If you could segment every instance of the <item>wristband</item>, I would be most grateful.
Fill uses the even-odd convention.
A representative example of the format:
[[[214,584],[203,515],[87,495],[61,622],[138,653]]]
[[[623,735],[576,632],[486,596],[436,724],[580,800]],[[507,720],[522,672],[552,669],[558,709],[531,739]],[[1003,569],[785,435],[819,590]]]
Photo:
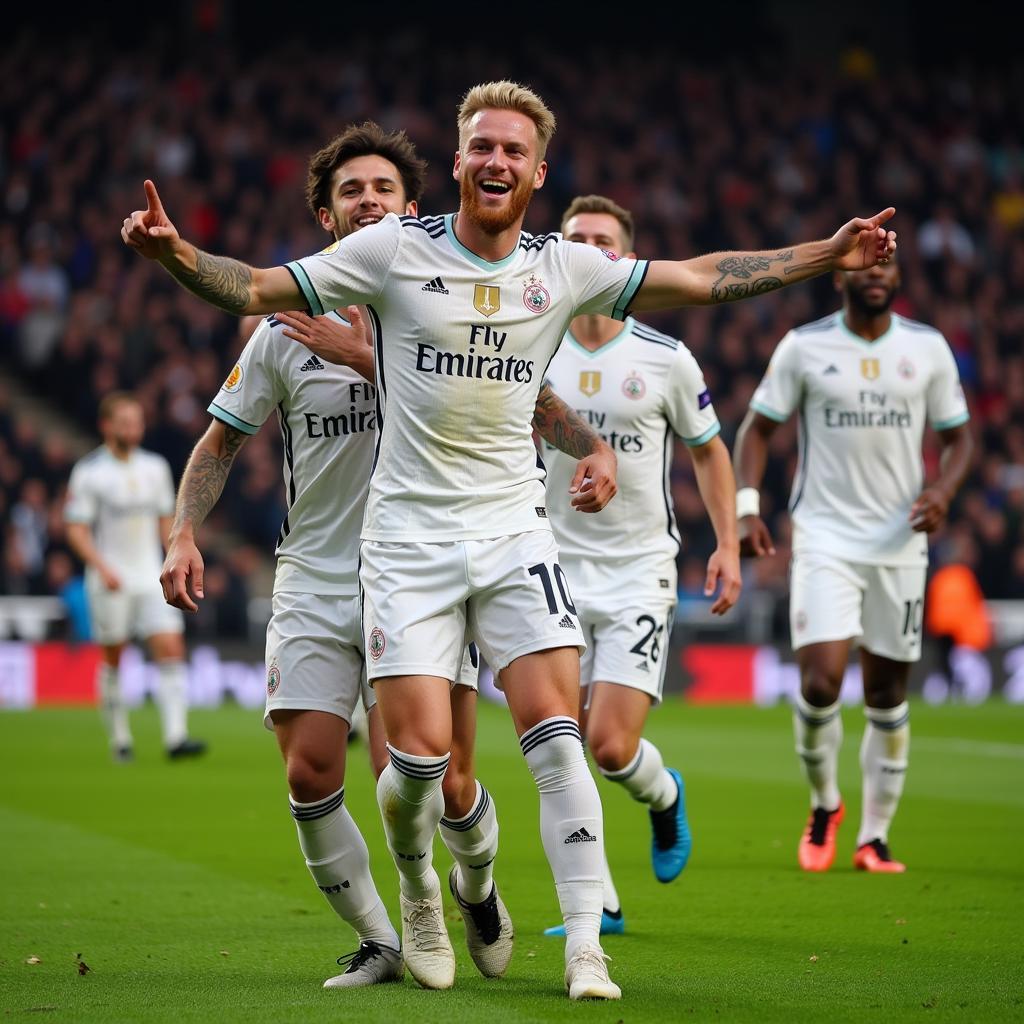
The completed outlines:
[[[760,516],[760,497],[759,492],[756,488],[750,487],[743,487],[736,492],[736,511],[737,519],[741,519],[747,516]]]

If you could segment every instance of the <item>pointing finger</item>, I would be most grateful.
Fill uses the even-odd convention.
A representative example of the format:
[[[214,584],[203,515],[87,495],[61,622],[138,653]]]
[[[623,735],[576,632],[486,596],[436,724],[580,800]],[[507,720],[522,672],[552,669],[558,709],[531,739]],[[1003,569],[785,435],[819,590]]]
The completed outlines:
[[[144,187],[147,199],[147,212],[153,214],[164,215],[162,204],[155,185],[152,180],[146,179],[144,183]]]

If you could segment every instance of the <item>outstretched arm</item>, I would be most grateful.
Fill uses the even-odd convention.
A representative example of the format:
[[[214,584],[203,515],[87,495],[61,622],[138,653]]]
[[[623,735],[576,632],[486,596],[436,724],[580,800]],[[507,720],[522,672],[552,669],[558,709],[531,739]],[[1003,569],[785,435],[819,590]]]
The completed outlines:
[[[570,486],[573,507],[582,512],[597,512],[604,508],[617,491],[616,477],[617,460],[613,450],[579,415],[555,394],[549,382],[545,380],[538,395],[533,422],[533,426],[541,437],[554,447],[576,459],[580,460]]]
[[[257,269],[235,260],[206,253],[182,238],[166,214],[153,182],[147,179],[144,184],[148,208],[134,212],[124,220],[121,235],[124,243],[146,257],[159,262],[180,284],[208,303],[235,315],[261,314],[304,307],[305,299],[290,272],[285,268]]]
[[[677,262],[655,261],[650,264],[647,275],[631,306],[632,311],[661,310],[687,305],[706,305],[745,299],[800,282],[830,271],[863,269],[888,260],[896,250],[896,233],[882,226],[896,213],[891,207],[868,219],[855,218],[843,226],[831,239],[805,243],[781,250],[754,252],[719,252]]]
[[[699,490],[712,523],[717,542],[717,548],[708,561],[705,594],[711,597],[719,581],[721,585],[720,593],[711,608],[712,614],[723,615],[737,602],[742,586],[735,509],[736,487],[727,447],[720,437],[716,436],[706,443],[689,449]]]
[[[195,598],[203,598],[204,563],[195,541],[195,531],[204,521],[220,497],[233,461],[248,435],[214,418],[194,449],[186,465],[179,488],[175,515],[170,534],[166,557],[160,579],[165,599],[171,605],[192,612],[199,610]]]
[[[779,424],[770,418],[750,409],[738,430],[734,451],[735,478],[739,488],[735,510],[738,524],[741,554],[760,556],[775,553],[770,531],[760,516],[759,491],[767,461],[769,440]]]

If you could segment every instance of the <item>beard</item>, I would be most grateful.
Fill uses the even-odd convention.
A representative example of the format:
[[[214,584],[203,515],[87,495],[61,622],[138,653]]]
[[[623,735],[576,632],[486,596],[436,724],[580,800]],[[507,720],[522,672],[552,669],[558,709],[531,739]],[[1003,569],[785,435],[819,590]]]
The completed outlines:
[[[896,292],[895,287],[886,287],[884,297],[880,299],[868,299],[862,289],[848,287],[846,291],[848,303],[861,314],[875,316],[885,313],[889,310],[894,300]]]
[[[461,210],[469,220],[485,233],[491,235],[498,235],[516,224],[524,215],[534,192],[531,184],[525,180],[518,183],[509,197],[509,201],[504,208],[496,209],[484,207],[480,203],[473,183],[467,174],[460,177],[460,190]]]

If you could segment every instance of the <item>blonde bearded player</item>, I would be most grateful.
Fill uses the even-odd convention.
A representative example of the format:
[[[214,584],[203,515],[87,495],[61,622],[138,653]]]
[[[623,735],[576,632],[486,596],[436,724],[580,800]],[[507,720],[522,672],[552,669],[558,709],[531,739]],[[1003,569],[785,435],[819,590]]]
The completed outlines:
[[[758,488],[764,473],[769,441],[777,426],[798,409],[800,418],[800,461],[789,505],[794,527],[790,606],[791,632],[802,679],[793,714],[796,747],[811,789],[811,815],[798,847],[798,862],[805,871],[826,871],[834,861],[837,829],[845,814],[836,776],[842,735],[839,695],[852,641],[858,637],[867,723],[861,747],[863,805],[853,865],[868,872],[901,873],[906,867],[891,856],[887,835],[903,789],[909,751],[908,675],[913,662],[919,659],[927,556],[926,536],[944,521],[948,506],[968,471],[972,447],[967,410],[953,355],[938,331],[890,312],[900,280],[897,262],[835,276],[835,286],[843,296],[843,310],[790,332],[780,341],[738,434],[734,458],[738,481],[737,512],[745,554],[761,555],[774,552],[770,534],[760,515]],[[922,489],[921,443],[926,418],[937,432],[943,449],[939,478]]]
[[[210,409],[214,419],[186,467],[163,582],[170,603],[191,611],[202,594],[203,565],[193,536],[220,494],[233,460],[247,437],[276,409],[283,433],[288,511],[279,539],[273,615],[268,630],[266,724],[275,730],[286,765],[291,809],[309,869],[334,910],[358,932],[359,950],[339,960],[348,970],[326,982],[327,987],[356,987],[401,977],[397,937],[386,918],[369,873],[365,844],[344,804],[345,738],[358,697],[363,658],[356,584],[358,533],[374,445],[373,353],[364,338],[358,309],[347,310],[354,329],[335,313],[313,319],[294,313],[260,323]],[[474,773],[477,656],[470,650],[451,694],[454,724],[452,758],[443,782],[445,813],[439,831],[456,861],[449,880],[463,917],[471,956],[486,977],[503,973],[512,951],[512,926],[492,880],[499,831],[493,801]],[[407,138],[368,123],[346,130],[311,159],[307,203],[319,223],[338,239],[377,222],[388,212],[415,213],[425,169]],[[544,434],[572,429],[572,414],[547,388],[538,402],[536,420]],[[597,510],[614,492],[614,480],[606,477],[574,501],[587,510]],[[370,708],[371,759],[378,776],[388,762],[375,707]],[[311,351],[294,346],[288,337],[303,341]]]
[[[895,234],[882,226],[895,210],[848,222],[832,238],[776,252],[715,254],[681,262],[616,261],[593,247],[563,242],[558,234],[533,237],[520,230],[530,197],[546,177],[545,153],[555,119],[536,94],[512,82],[493,82],[470,89],[459,110],[459,144],[453,171],[462,195],[458,213],[424,219],[391,217],[344,240],[333,251],[265,271],[202,252],[180,237],[165,212],[152,182],[146,182],[147,209],[133,212],[122,224],[122,239],[200,297],[238,315],[307,306],[312,311],[365,302],[374,332],[381,431],[362,534],[361,573],[368,666],[389,740],[391,761],[377,787],[385,828],[400,876],[402,905],[423,904],[418,934],[405,936],[406,961],[430,987],[447,987],[454,979],[454,960],[445,934],[439,882],[431,864],[430,840],[444,810],[440,787],[451,742],[450,681],[455,677],[468,628],[499,675],[526,760],[540,792],[541,834],[567,929],[564,983],[571,999],[621,997],[609,975],[599,939],[602,901],[603,826],[599,796],[584,755],[578,725],[580,629],[550,531],[531,425],[545,367],[573,317],[587,312],[623,318],[628,311],[740,300],[838,268],[869,266],[895,252]],[[448,293],[423,289],[439,279]]]
[[[589,647],[580,665],[583,694],[579,717],[584,738],[601,774],[648,808],[652,828],[651,859],[656,878],[671,883],[686,866],[691,848],[682,775],[664,765],[659,749],[642,735],[651,706],[660,703],[676,603],[676,558],[681,542],[672,510],[669,476],[675,436],[682,437],[691,455],[697,481],[719,544],[709,561],[705,593],[722,588],[710,611],[724,615],[737,600],[741,586],[735,512],[735,484],[729,456],[701,369],[684,344],[628,317],[624,323],[596,315],[575,318],[548,369],[548,381],[559,394],[574,396],[576,411],[613,446],[619,459],[618,498],[601,516],[584,518],[553,502],[550,517]],[[606,197],[592,195],[575,198],[561,218],[564,238],[600,247],[618,257],[634,257],[632,214]],[[625,925],[617,890],[605,861],[602,933],[622,933]],[[549,492],[559,493],[575,469],[560,452],[545,450]],[[561,925],[545,934],[564,934]]]

